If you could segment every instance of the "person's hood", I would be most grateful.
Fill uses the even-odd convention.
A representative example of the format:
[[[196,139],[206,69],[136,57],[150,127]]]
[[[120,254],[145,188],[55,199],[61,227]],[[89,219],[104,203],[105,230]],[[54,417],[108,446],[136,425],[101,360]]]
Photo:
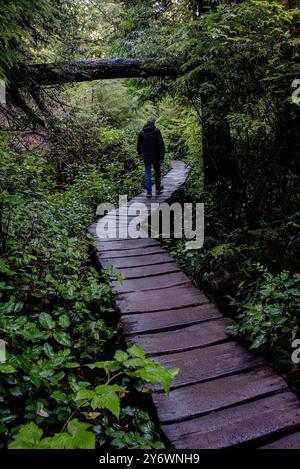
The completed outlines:
[[[153,124],[145,124],[143,128],[143,131],[148,132],[150,132],[154,130],[155,129],[155,125]]]

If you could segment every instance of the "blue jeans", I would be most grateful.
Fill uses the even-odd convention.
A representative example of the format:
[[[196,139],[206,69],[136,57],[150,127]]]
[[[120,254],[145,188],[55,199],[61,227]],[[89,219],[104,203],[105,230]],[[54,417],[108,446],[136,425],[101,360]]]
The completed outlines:
[[[147,194],[151,194],[152,192],[151,168],[151,166],[153,166],[155,174],[155,181],[156,189],[159,189],[161,186],[161,176],[160,163],[157,161],[153,162],[144,162],[145,172],[145,183]]]

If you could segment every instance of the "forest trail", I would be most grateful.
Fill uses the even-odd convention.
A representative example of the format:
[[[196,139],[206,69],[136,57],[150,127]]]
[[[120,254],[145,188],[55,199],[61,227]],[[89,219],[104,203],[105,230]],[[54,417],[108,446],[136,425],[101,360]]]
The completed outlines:
[[[182,449],[203,448],[209,449],[241,446],[271,448],[300,448],[300,403],[298,397],[288,389],[286,382],[261,359],[246,351],[233,336],[227,334],[227,324],[220,312],[177,266],[175,261],[156,239],[120,239],[112,240],[96,237],[96,250],[98,259],[104,268],[111,264],[121,273],[125,280],[122,284],[114,281],[112,285],[115,296],[115,303],[120,313],[123,330],[128,345],[135,343],[143,348],[147,354],[165,366],[180,368],[179,376],[173,381],[170,393],[166,396],[158,386],[152,389],[152,396],[162,430],[173,447]],[[173,161],[171,170],[163,179],[165,191],[149,200],[144,193],[129,201],[128,206],[141,201],[147,208],[144,213],[145,219],[150,214],[152,202],[166,202],[186,179],[188,170],[183,162]],[[117,224],[127,223],[117,209]],[[103,219],[109,220],[113,213],[109,212]],[[96,225],[92,225],[91,232],[96,235]]]

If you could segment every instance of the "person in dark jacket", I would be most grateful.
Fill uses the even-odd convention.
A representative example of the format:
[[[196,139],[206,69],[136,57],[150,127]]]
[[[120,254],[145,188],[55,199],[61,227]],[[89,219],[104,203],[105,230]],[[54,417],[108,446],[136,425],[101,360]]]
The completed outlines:
[[[147,120],[146,124],[139,133],[137,141],[137,149],[139,156],[143,159],[145,168],[145,182],[147,194],[149,198],[152,196],[152,191],[151,168],[153,166],[155,174],[155,179],[156,193],[160,193],[163,189],[161,182],[161,171],[160,166],[164,158],[165,152],[165,147],[163,138],[160,130],[155,125],[155,118],[151,116]]]

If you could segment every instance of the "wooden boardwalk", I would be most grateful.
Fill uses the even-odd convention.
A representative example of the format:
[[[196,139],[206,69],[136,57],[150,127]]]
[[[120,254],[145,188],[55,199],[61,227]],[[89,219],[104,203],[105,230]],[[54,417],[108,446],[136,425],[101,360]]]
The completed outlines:
[[[98,258],[103,268],[111,264],[125,277],[123,284],[114,281],[112,286],[115,294],[115,303],[120,313],[123,330],[128,344],[136,343],[144,349],[146,353],[167,367],[180,367],[180,374],[174,381],[170,392],[167,396],[159,386],[153,389],[152,396],[162,430],[173,447],[184,449],[214,449],[240,446],[258,448],[300,448],[300,403],[296,395],[288,389],[285,381],[280,377],[260,358],[256,357],[240,346],[234,338],[226,333],[227,325],[220,312],[177,266],[175,262],[156,239],[122,239],[112,240],[96,237],[96,249]],[[148,209],[143,212],[146,219],[152,208],[150,203],[167,201],[185,180],[188,172],[183,162],[173,161],[171,170],[164,179],[165,192],[148,200],[144,193],[131,200],[129,206],[136,202],[143,202]],[[118,224],[127,223],[117,209]],[[90,231],[95,234],[95,224]],[[106,221],[112,216],[108,213]]]

